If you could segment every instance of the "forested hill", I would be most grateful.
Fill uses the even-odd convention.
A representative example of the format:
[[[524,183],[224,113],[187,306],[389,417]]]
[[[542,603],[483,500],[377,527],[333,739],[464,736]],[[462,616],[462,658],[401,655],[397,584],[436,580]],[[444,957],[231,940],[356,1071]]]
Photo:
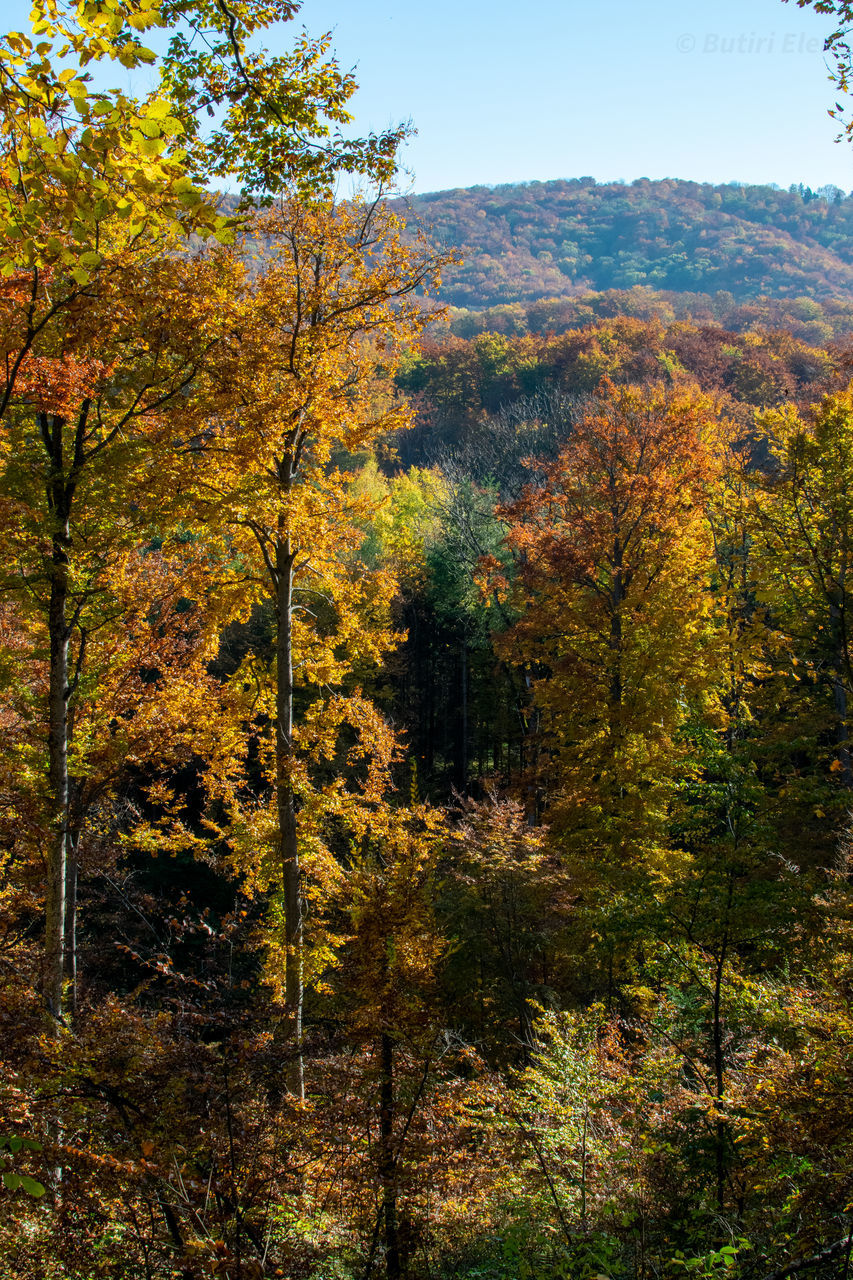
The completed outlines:
[[[439,243],[459,249],[464,262],[444,272],[443,300],[458,307],[479,308],[593,290],[624,289],[645,285],[661,290],[713,293],[726,290],[740,301],[763,296],[837,298],[853,297],[853,200],[836,188],[779,190],[771,186],[714,185],[675,180],[598,184],[590,177],[571,180],[452,190],[412,197],[411,204]]]

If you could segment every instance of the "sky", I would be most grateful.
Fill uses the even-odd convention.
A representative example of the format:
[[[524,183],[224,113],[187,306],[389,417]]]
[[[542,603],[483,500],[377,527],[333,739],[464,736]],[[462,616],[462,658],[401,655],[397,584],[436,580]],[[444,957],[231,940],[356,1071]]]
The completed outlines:
[[[530,0],[522,6],[514,0],[304,0],[299,21],[314,35],[331,29],[340,64],[355,68],[360,88],[353,105],[359,132],[410,119],[418,132],[404,154],[412,191],[422,192],[474,185],[592,176],[599,181],[673,177],[712,182],[800,182],[815,187],[831,182],[849,192],[853,186],[853,145],[834,141],[839,128],[826,114],[835,97],[822,48],[831,20],[780,0]]]
[[[834,142],[839,128],[826,112],[836,98],[822,47],[832,21],[789,0],[524,0],[404,0],[304,0],[299,18],[268,33],[268,47],[290,44],[299,25],[315,36],[330,30],[341,66],[355,69],[360,87],[353,104],[357,134],[410,120],[417,131],[404,152],[408,190],[424,192],[477,185],[591,176],[600,181],[674,177],[709,182],[832,184],[853,191],[853,144]],[[9,26],[26,27],[28,0],[3,0]]]

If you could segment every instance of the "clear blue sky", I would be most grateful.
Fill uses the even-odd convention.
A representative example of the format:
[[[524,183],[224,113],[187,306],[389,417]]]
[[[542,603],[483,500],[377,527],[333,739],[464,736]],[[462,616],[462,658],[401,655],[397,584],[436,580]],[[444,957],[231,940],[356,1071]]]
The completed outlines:
[[[410,118],[419,132],[405,153],[415,190],[591,175],[600,180],[675,177],[714,181],[834,183],[846,190],[853,188],[853,146],[833,143],[838,128],[825,114],[834,97],[821,47],[830,20],[780,0],[551,0],[413,0],[304,0],[300,21],[313,35],[330,28],[341,64],[356,68],[361,87],[355,105],[358,126],[363,130]]]

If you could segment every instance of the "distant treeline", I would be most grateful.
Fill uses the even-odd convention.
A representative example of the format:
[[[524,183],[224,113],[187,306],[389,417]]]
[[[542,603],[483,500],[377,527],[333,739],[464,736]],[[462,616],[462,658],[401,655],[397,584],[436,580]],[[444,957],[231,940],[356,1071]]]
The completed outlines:
[[[572,180],[452,190],[414,197],[410,205],[442,245],[458,249],[464,261],[444,273],[442,297],[458,307],[478,308],[573,294],[581,291],[628,290],[645,285],[657,290],[709,293],[728,290],[738,302],[760,296],[846,298],[853,285],[853,200],[835,187],[823,187],[818,194],[801,185],[785,191],[772,186],[715,185],[675,180],[598,184],[591,177]]]

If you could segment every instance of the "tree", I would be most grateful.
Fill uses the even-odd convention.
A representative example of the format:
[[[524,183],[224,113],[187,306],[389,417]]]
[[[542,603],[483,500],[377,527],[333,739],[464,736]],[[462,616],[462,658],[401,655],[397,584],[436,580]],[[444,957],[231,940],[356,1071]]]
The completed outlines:
[[[155,578],[138,554],[156,533],[168,544],[177,519],[179,457],[175,452],[175,405],[180,405],[180,428],[187,431],[193,418],[186,395],[217,333],[211,327],[210,298],[216,292],[215,273],[198,262],[146,261],[135,250],[114,256],[97,298],[79,314],[64,311],[40,336],[37,349],[19,369],[0,447],[3,497],[0,512],[10,551],[1,585],[6,599],[17,601],[36,663],[42,653],[48,658],[40,695],[27,713],[36,720],[48,779],[46,800],[53,830],[46,859],[47,883],[44,994],[49,1009],[61,1020],[66,929],[73,935],[73,908],[66,909],[66,884],[80,834],[88,776],[105,737],[116,737],[103,720],[97,733],[84,708],[102,692],[98,682],[117,661],[109,646],[131,623]],[[137,565],[137,598],[128,589],[128,565]],[[168,608],[168,587],[159,601],[147,595],[148,608]],[[142,660],[127,631],[127,661]]]
[[[400,1198],[407,1139],[434,1068],[440,1023],[436,997],[436,973],[445,945],[433,918],[433,888],[442,823],[437,812],[413,803],[412,808],[387,812],[354,852],[348,883],[349,936],[343,955],[338,985],[346,1013],[347,1031],[356,1042],[366,1042],[374,1055],[378,1119],[375,1165],[380,1194],[366,1270],[369,1276],[380,1234],[383,1242],[388,1279],[396,1280],[407,1271],[407,1248],[401,1225]]]
[[[356,85],[326,55],[329,40],[301,40],[293,53],[275,59],[248,51],[249,43],[273,21],[293,19],[298,7],[286,0],[229,4],[179,1],[163,9],[109,0],[94,10],[77,4],[36,4],[31,36],[13,32],[0,43],[0,275],[6,282],[0,306],[0,342],[5,368],[0,417],[13,417],[8,440],[10,502],[29,504],[27,557],[42,558],[50,652],[45,731],[57,839],[48,860],[46,997],[50,1007],[61,1016],[65,878],[69,839],[69,714],[86,659],[84,611],[102,590],[102,572],[113,552],[97,545],[94,530],[109,540],[135,523],[112,517],[135,510],[128,498],[139,475],[133,469],[154,439],[149,426],[169,403],[189,395],[201,358],[218,339],[197,287],[209,267],[189,266],[186,237],[192,233],[228,239],[234,229],[203,188],[212,177],[237,177],[249,194],[302,185],[325,189],[341,168],[381,178],[391,172],[400,131],[350,144],[329,129],[348,120],[345,105]],[[93,86],[87,67],[117,62],[128,71],[152,63],[159,70],[159,87],[141,99]],[[159,61],[138,36],[156,27],[173,33],[167,54]],[[222,107],[225,120],[208,135],[200,125],[202,113]],[[106,502],[77,525],[81,494]],[[78,530],[87,526],[87,567],[73,549]],[[33,505],[23,479],[27,466],[43,497]],[[168,307],[184,331],[168,328]],[[170,287],[179,279],[187,287],[186,297]]]
[[[543,467],[543,480],[501,513],[509,524],[507,541],[517,560],[517,578],[507,594],[520,619],[501,639],[501,652],[508,660],[526,663],[538,717],[537,805],[546,814],[587,908],[617,913],[646,886],[666,884],[677,872],[679,857],[667,837],[670,807],[686,747],[678,738],[692,704],[713,698],[714,604],[711,593],[713,545],[703,502],[715,470],[713,441],[718,429],[714,403],[689,388],[617,387],[605,382],[574,430],[556,462]]]
[[[714,470],[711,435],[716,429],[713,403],[691,390],[615,387],[605,383],[554,464],[544,467],[544,478],[502,513],[510,523],[508,538],[519,564],[517,600],[524,613],[504,641],[504,647],[535,666],[534,699],[543,712],[555,770],[555,803],[569,828],[592,791],[626,809],[614,830],[615,843],[656,822],[657,804],[677,753],[673,740],[688,696],[704,686],[708,668],[702,650],[711,611],[708,589],[712,541],[701,504]]]
[[[223,523],[246,586],[244,610],[253,605],[270,610],[273,631],[269,664],[254,656],[237,677],[259,690],[254,719],[260,777],[275,792],[275,839],[284,900],[285,999],[292,1021],[294,1056],[289,1085],[296,1094],[302,1093],[302,1012],[305,966],[303,861],[312,847],[315,881],[325,858],[328,876],[336,874],[323,839],[323,824],[335,813],[339,822],[363,824],[355,815],[359,805],[377,806],[385,791],[395,744],[384,723],[360,692],[360,676],[395,642],[387,618],[393,581],[385,570],[367,571],[358,557],[371,500],[355,493],[342,464],[347,455],[369,447],[381,434],[405,424],[407,411],[392,395],[388,379],[404,343],[412,341],[426,320],[415,291],[431,283],[438,263],[423,245],[403,244],[398,219],[380,201],[344,204],[287,200],[257,219],[251,231],[267,247],[257,268],[235,276],[238,299],[231,343],[220,353],[211,377],[211,416],[205,467],[197,485],[203,510]],[[269,733],[258,725],[261,710]]]
[[[443,929],[453,941],[443,973],[446,997],[456,1023],[472,1041],[489,1044],[491,1058],[529,1061],[535,1008],[553,997],[558,986],[562,937],[572,909],[572,885],[561,864],[557,850],[547,845],[547,830],[530,825],[520,801],[499,797],[492,791],[483,802],[465,800],[445,844],[439,905]]]
[[[808,418],[790,410],[764,416],[760,426],[775,468],[769,477],[757,479],[754,498],[760,554],[764,561],[764,589],[774,607],[774,619],[800,644],[812,649],[810,667],[815,681],[830,686],[835,725],[837,770],[845,786],[853,785],[848,739],[847,709],[851,686],[849,571],[850,542],[853,529],[853,396],[849,390],[824,399]]]
[[[94,10],[65,0],[38,2],[33,10],[31,35],[13,31],[0,42],[0,156],[0,273],[25,282],[25,336],[31,344],[51,315],[81,299],[101,271],[104,247],[129,242],[159,243],[166,253],[172,234],[229,235],[229,222],[215,211],[218,201],[204,190],[212,180],[238,181],[247,195],[264,195],[290,187],[327,190],[341,169],[382,180],[392,175],[403,129],[351,142],[331,128],[349,122],[346,104],[357,86],[327,55],[330,37],[300,39],[292,51],[274,58],[249,46],[273,23],[293,20],[300,6],[291,0],[173,0],[163,7],[106,0]],[[127,71],[151,64],[158,74],[158,87],[141,98],[95,86],[88,67],[117,62]],[[167,53],[160,58],[138,38],[152,29],[171,33]],[[212,131],[204,131],[202,120],[223,112]]]

